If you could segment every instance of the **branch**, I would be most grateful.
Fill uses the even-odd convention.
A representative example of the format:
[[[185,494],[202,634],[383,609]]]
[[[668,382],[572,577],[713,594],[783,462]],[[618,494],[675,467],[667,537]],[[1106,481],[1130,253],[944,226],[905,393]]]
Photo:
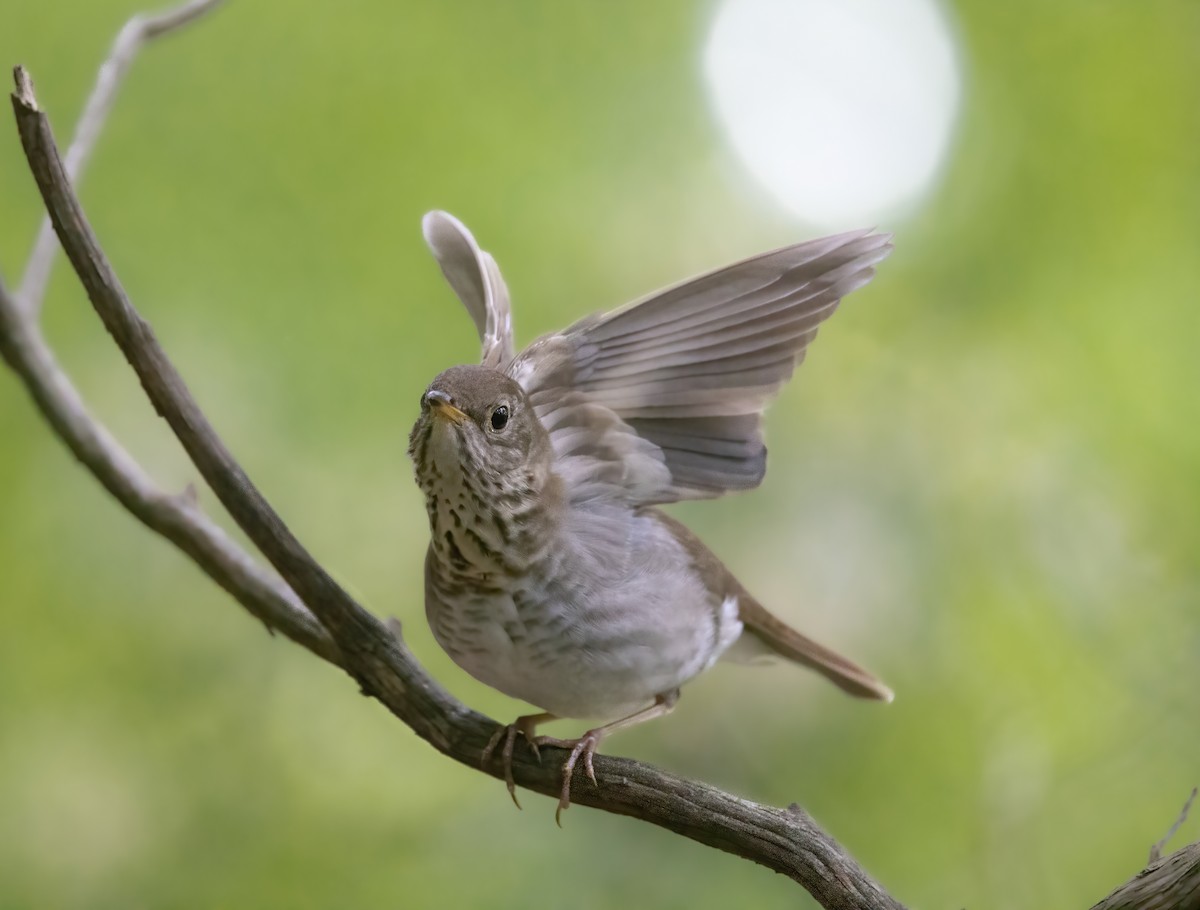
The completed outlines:
[[[93,145],[128,65],[143,43],[202,14],[219,0],[194,0],[174,12],[152,18],[136,18],[125,26],[100,74],[65,166],[60,159],[48,122],[39,110],[28,75],[18,68],[13,102],[23,146],[55,231],[100,317],[139,376],[148,395],[226,508],[284,579],[262,568],[200,510],[193,495],[164,493],[86,409],[83,400],[55,360],[38,327],[36,318],[54,248],[45,228],[33,252],[20,295],[13,297],[0,280],[0,355],[20,378],[51,427],[87,469],[137,518],[181,549],[250,613],[325,660],[346,670],[361,686],[442,753],[473,768],[496,724],[457,702],[426,674],[402,643],[397,626],[389,631],[341,589],[307,552],[249,480],[212,429],[148,325],[132,307],[90,229],[70,184]],[[902,910],[812,818],[795,804],[786,810],[764,806],[627,759],[596,756],[598,789],[582,788],[573,802],[640,819],[769,867],[802,884],[821,905],[832,910]],[[1200,899],[1200,843],[1158,860],[1158,844],[1149,867],[1092,909],[1194,907]],[[515,780],[532,790],[556,797],[559,785],[556,762],[541,766],[524,749],[512,763]],[[500,778],[500,769],[483,769]]]
[[[1162,851],[1186,821],[1200,788],[1193,787],[1178,816],[1165,835],[1150,848],[1148,863],[1152,865],[1160,860],[1163,855]]]
[[[1200,842],[1189,845],[1164,858],[1161,851],[1186,821],[1198,791],[1194,786],[1177,818],[1163,838],[1152,846],[1147,867],[1094,906],[1092,910],[1177,910],[1200,907]]]
[[[48,423],[76,457],[126,509],[147,526],[176,545],[208,575],[270,629],[277,630],[333,664],[341,661],[331,638],[287,586],[277,576],[264,570],[200,509],[193,496],[186,493],[169,494],[160,489],[135,460],[88,411],[80,395],[54,357],[36,324],[24,319],[18,304],[0,279],[0,355],[21,380]]]
[[[98,315],[136,372],[158,413],[165,419],[225,508],[329,634],[336,652],[331,656],[324,636],[301,631],[302,614],[281,611],[281,601],[299,610],[279,586],[256,584],[263,576],[245,568],[252,564],[226,538],[216,550],[244,572],[219,571],[193,554],[198,519],[172,539],[255,614],[314,652],[346,670],[361,686],[443,754],[475,768],[496,724],[453,699],[418,665],[401,640],[351,598],[312,558],[254,486],[216,434],[147,324],[131,305],[84,216],[27,76],[18,68],[13,105],[25,153],[56,232]],[[800,882],[824,907],[834,910],[901,910],[901,905],[885,893],[842,848],[797,807],[786,810],[764,806],[627,759],[597,755],[595,766],[599,788],[580,787],[573,802],[645,820],[697,841],[755,861]],[[146,523],[167,536],[167,523],[141,500],[182,513],[191,509],[186,498],[147,496],[139,468],[89,419],[73,389],[63,395],[63,379],[46,357],[31,357],[28,327],[7,295],[0,294],[0,332],[5,358],[21,376],[57,433],[116,496]],[[558,762],[538,763],[523,749],[513,761],[513,776],[523,787],[551,796],[558,795]],[[96,458],[81,440],[105,442]],[[484,771],[501,778],[499,767]]]
[[[77,182],[91,154],[120,87],[134,59],[142,47],[157,38],[188,24],[214,8],[222,0],[191,0],[181,6],[158,15],[149,16],[139,15],[129,20],[118,34],[107,58],[100,68],[95,85],[77,125],[76,133],[65,157],[66,172],[70,180]],[[51,220],[47,216],[42,223],[17,294],[17,302],[24,312],[35,316],[45,295],[57,245]]]
[[[1190,910],[1200,906],[1200,843],[1193,843],[1164,858],[1159,858],[1107,897],[1093,906],[1092,910]]]

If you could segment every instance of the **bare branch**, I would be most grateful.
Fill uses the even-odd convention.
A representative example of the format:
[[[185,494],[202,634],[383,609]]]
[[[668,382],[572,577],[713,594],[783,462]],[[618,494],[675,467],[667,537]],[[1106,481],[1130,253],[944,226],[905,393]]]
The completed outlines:
[[[78,182],[111,109],[120,85],[141,48],[155,39],[190,23],[217,6],[222,0],[190,0],[176,8],[157,15],[138,15],[129,20],[117,35],[108,57],[99,69],[96,82],[77,125],[76,132],[65,157],[65,169],[70,180]],[[25,312],[36,315],[44,297],[58,246],[50,220],[47,216],[43,220],[16,297],[19,304]]]
[[[199,508],[193,496],[165,494],[109,432],[89,413],[79,393],[55,359],[36,324],[28,320],[0,280],[0,355],[21,379],[43,416],[80,462],[139,520],[173,543],[254,616],[329,662],[340,664],[340,656],[330,637],[287,586],[274,574],[265,571]]]
[[[86,221],[57,152],[50,128],[30,90],[19,90],[13,100],[23,147],[56,231],[98,314],[139,376],[150,399],[175,432],[199,470],[238,523],[330,633],[338,648],[338,664],[357,679],[364,692],[377,698],[412,729],[446,755],[474,768],[496,724],[455,701],[419,666],[400,640],[353,600],[304,549],[249,480],[212,429],[146,323],[132,307]],[[801,810],[763,806],[626,759],[598,755],[595,768],[600,786],[580,788],[574,802],[645,820],[701,842],[758,862],[799,882],[825,907],[841,910],[897,910],[902,906],[879,888],[854,860]],[[514,778],[523,786],[546,795],[556,795],[560,785],[556,763],[539,764],[524,750],[513,763]],[[236,587],[239,601],[252,600],[261,610],[263,591]],[[35,399],[40,395],[41,374],[33,374]],[[485,771],[500,778],[499,767]]]
[[[1162,858],[1165,846],[1174,836],[1186,821],[1193,803],[1197,796],[1198,788],[1194,787],[1186,800],[1177,818],[1162,839],[1152,846],[1149,855],[1148,864],[1152,865]]]
[[[68,179],[47,120],[36,103],[28,77],[18,67],[13,104],[25,153],[60,241],[102,321],[134,369],[153,405],[177,436],[195,465],[232,517],[327,628],[379,633],[378,624],[316,563],[286,527],[224,446],[156,339],[150,325],[134,310],[94,235]]]
[[[232,516],[287,582],[262,568],[199,509],[192,489],[173,496],[163,493],[136,462],[87,411],[84,402],[54,358],[36,324],[54,246],[45,227],[32,256],[19,297],[14,298],[0,280],[0,355],[19,376],[50,426],[89,471],[136,517],[180,548],[252,614],[322,658],[346,670],[362,687],[443,754],[474,768],[496,724],[452,699],[418,664],[401,641],[398,623],[385,628],[335,583],[289,531],[218,438],[143,318],[133,309],[87,223],[71,185],[94,144],[129,62],[144,43],[202,14],[219,0],[196,0],[162,16],[134,19],[122,30],[85,111],[66,164],[62,162],[27,75],[18,67],[13,104],[26,156],[47,207],[50,222],[101,319],[140,378],[146,393]],[[582,787],[573,802],[640,819],[782,872],[805,887],[821,905],[832,910],[902,910],[829,835],[795,804],[785,810],[764,806],[625,758],[596,756],[598,788]],[[1193,844],[1162,860],[1158,854],[1186,818],[1191,798],[1177,822],[1153,851],[1151,866],[1093,908],[1115,910],[1200,906],[1200,844]],[[559,786],[557,762],[538,763],[523,749],[513,763],[514,778],[525,788],[556,797]],[[501,778],[499,767],[483,771]]]
[[[1160,858],[1094,906],[1090,910],[1192,910],[1200,906],[1200,843],[1194,843],[1179,850],[1164,859]]]

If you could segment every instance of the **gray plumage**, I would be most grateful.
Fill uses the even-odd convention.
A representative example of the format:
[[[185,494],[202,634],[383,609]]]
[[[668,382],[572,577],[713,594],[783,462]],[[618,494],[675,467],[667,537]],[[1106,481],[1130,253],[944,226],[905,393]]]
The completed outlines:
[[[867,671],[794,631],[764,609],[693,534],[653,505],[757,487],[767,468],[761,423],[763,408],[789,378],[818,330],[844,296],[869,281],[891,249],[889,236],[860,231],[789,246],[686,281],[610,313],[588,317],[514,355],[510,299],[495,262],[457,219],[434,211],[423,221],[426,238],[448,280],[473,318],[482,342],[482,366],[453,367],[430,383],[409,447],[430,518],[431,541],[426,564],[426,610],[435,637],[457,663],[481,681],[557,716],[614,718],[654,703],[671,707],[674,691],[725,655],[746,658],[772,653],[810,666],[853,695],[890,700],[891,692]]]
[[[871,280],[875,265],[891,251],[890,236],[858,232],[816,240],[757,256],[667,289],[606,315],[585,318],[566,330],[537,340],[506,369],[530,394],[540,419],[554,422],[558,434],[590,428],[597,459],[627,448],[610,444],[609,436],[630,431],[654,446],[653,459],[668,468],[665,476],[639,459],[631,465],[651,476],[631,478],[632,503],[645,504],[714,496],[759,485],[765,473],[766,452],[761,433],[761,412],[801,361],[820,324],[834,312],[841,297]],[[613,422],[600,412],[604,409],[619,419]]]

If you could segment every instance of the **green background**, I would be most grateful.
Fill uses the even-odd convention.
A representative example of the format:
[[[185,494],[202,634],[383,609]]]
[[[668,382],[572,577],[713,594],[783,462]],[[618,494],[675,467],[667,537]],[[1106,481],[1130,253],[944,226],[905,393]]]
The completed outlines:
[[[607,747],[773,804],[802,803],[899,898],[915,907],[1086,907],[1138,870],[1200,776],[1200,520],[1199,320],[1200,260],[1200,8],[1194,1],[963,3],[954,8],[965,80],[960,125],[943,181],[917,213],[895,222],[897,253],[826,329],[769,420],[772,469],[761,491],[677,510],[768,605],[877,670],[899,693],[893,706],[861,705],[794,668],[720,667],[689,687],[674,717],[615,738]],[[82,187],[83,201],[118,272],[235,453],[308,546],[377,613],[400,616],[415,654],[463,701],[506,721],[521,707],[471,681],[441,654],[424,625],[419,582],[426,522],[403,450],[421,389],[438,370],[477,355],[473,331],[421,243],[419,217],[433,206],[456,212],[499,259],[516,299],[519,342],[692,273],[816,232],[784,215],[743,173],[706,104],[699,55],[711,6],[684,2],[231,3],[138,59]],[[121,511],[50,435],[12,375],[1,374],[0,396],[0,907],[703,907],[808,905],[788,879],[636,822],[575,807],[555,829],[552,801],[528,793],[518,814],[496,781],[443,759],[335,671],[264,631],[175,551]],[[91,406],[169,490],[196,478],[60,262],[46,306],[47,331]],[[0,63],[26,63],[61,137],[68,131],[130,0],[2,0]],[[41,211],[13,130],[0,131],[0,272],[16,285]]]

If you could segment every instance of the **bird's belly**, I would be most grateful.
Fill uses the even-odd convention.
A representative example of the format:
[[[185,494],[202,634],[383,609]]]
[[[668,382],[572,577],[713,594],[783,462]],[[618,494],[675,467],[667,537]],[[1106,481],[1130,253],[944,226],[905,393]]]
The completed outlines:
[[[680,573],[666,584],[658,578],[653,585],[636,577],[599,590],[561,578],[534,578],[507,592],[471,593],[429,604],[429,620],[436,639],[457,664],[481,682],[558,716],[614,719],[649,704],[657,695],[672,691],[710,666],[741,632],[735,602],[721,602],[688,574]]]

